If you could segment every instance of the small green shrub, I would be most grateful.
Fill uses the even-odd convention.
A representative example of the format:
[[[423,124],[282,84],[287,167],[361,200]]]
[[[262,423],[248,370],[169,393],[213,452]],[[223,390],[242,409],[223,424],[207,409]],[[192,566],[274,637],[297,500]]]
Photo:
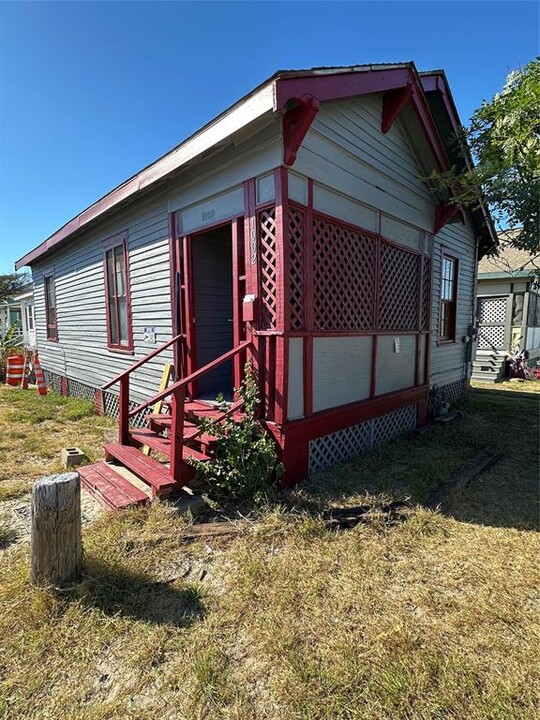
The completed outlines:
[[[278,461],[275,443],[257,419],[257,411],[260,401],[258,389],[249,361],[245,369],[245,378],[237,392],[244,402],[245,417],[239,423],[230,416],[220,422],[214,419],[202,419],[201,425],[206,433],[218,439],[210,461],[192,461],[196,468],[198,479],[208,482],[223,494],[241,500],[258,503],[264,500],[272,490],[273,484],[282,474],[284,468]],[[227,411],[227,406],[222,397],[218,397],[220,410]]]

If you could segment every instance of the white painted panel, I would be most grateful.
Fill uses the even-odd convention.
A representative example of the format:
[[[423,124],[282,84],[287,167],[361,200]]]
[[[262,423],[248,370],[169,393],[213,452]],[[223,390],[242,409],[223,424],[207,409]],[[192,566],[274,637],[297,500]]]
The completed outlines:
[[[376,387],[376,394],[380,395],[414,386],[415,376],[416,337],[412,335],[379,336],[377,346]],[[395,350],[396,340],[399,344],[399,353]]]
[[[273,173],[270,173],[256,179],[256,198],[257,204],[265,203],[275,199],[275,177]]]
[[[306,178],[290,171],[289,170],[288,179],[288,190],[289,198],[303,205],[308,205],[308,182]]]
[[[303,376],[303,338],[289,338],[289,366],[288,389],[288,419],[295,419],[303,417],[304,409]]]
[[[318,411],[368,398],[370,391],[371,361],[371,353],[372,341],[371,337],[344,337],[313,338],[313,411]]]
[[[180,214],[180,229],[182,233],[186,234],[193,231],[242,214],[244,210],[244,192],[241,186],[225,193],[206,199],[200,203],[185,209]]]
[[[179,210],[200,202],[206,198],[216,195],[235,187],[247,179],[264,175],[278,166],[282,162],[279,123],[277,119],[254,136],[236,144],[224,148],[220,154],[202,161],[192,168],[187,169],[170,188],[168,206],[169,211]]]
[[[510,282],[480,281],[478,284],[478,296],[489,295],[504,295],[510,293]]]
[[[527,330],[526,343],[526,349],[530,351],[540,348],[540,330],[539,326],[534,328],[530,328]]]
[[[416,249],[421,249],[421,245],[422,233],[419,229],[384,214],[382,214],[381,221],[381,234],[386,238],[397,243]]]
[[[340,219],[357,226],[373,231],[377,231],[378,221],[377,212],[373,209],[354,201],[342,194],[333,191],[317,183],[314,183],[313,192],[313,201],[314,209]]]

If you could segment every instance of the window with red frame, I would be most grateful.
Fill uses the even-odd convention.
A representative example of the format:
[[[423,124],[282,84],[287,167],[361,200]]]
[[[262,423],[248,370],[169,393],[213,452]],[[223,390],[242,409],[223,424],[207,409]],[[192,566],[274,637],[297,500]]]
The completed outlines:
[[[131,313],[129,291],[129,279],[126,236],[120,236],[116,239],[114,238],[105,243],[105,284],[107,300],[107,324],[108,346],[113,349],[131,350],[133,346],[131,322]]]
[[[441,280],[440,303],[439,326],[439,339],[442,341],[455,341],[456,325],[457,293],[458,261],[456,258],[443,254],[442,261]]]
[[[54,277],[50,275],[44,278],[45,298],[46,322],[46,335],[48,340],[53,341],[58,341],[57,319],[56,302]]]

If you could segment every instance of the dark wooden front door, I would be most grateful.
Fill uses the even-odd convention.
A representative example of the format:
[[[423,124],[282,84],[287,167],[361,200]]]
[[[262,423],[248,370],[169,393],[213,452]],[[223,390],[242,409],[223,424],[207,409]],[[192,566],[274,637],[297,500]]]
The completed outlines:
[[[192,236],[191,241],[191,250],[193,289],[193,315],[194,323],[195,363],[197,369],[201,368],[222,355],[233,347],[233,282],[231,225]],[[197,382],[196,395],[202,399],[215,399],[220,393],[227,399],[231,399],[233,392],[233,370],[232,361],[228,361],[202,376]]]

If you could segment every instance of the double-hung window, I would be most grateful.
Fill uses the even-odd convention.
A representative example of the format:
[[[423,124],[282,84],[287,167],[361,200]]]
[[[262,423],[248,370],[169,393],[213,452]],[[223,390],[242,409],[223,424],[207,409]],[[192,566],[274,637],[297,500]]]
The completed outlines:
[[[45,305],[46,315],[46,331],[47,340],[57,342],[58,340],[57,317],[55,286],[54,276],[52,274],[44,276]]]
[[[443,253],[442,259],[441,274],[440,308],[439,317],[439,340],[443,342],[455,342],[456,326],[457,292],[458,268],[458,259]]]
[[[107,240],[104,244],[105,282],[107,318],[107,330],[108,348],[122,350],[133,350],[129,285],[129,273],[127,247],[127,232]]]

